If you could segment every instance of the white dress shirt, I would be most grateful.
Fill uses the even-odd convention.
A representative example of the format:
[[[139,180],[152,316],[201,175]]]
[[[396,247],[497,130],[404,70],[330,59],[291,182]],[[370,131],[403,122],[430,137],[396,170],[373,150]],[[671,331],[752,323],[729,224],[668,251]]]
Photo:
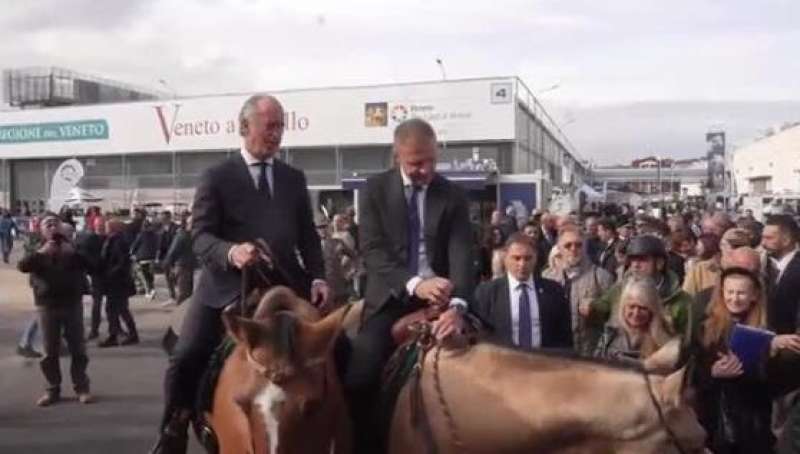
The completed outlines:
[[[531,276],[524,282],[527,286],[527,290],[530,303],[530,309],[532,336],[531,335],[532,347],[536,348],[541,347],[541,323],[539,307],[536,289],[534,285],[533,277]],[[515,345],[519,345],[520,296],[521,297],[520,282],[509,273],[507,276],[509,284],[509,294],[512,334],[512,338]]]
[[[260,165],[261,161],[252,156],[243,146],[240,151],[240,153],[246,165],[257,190],[258,188],[260,173]],[[268,165],[266,169],[267,178],[269,185],[270,195],[274,197],[274,184],[273,173],[274,157],[270,157],[263,161],[267,163]]]

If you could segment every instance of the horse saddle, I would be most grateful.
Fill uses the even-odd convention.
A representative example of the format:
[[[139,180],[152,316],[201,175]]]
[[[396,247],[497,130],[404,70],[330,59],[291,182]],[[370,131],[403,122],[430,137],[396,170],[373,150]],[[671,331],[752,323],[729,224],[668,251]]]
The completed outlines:
[[[418,309],[399,319],[393,324],[391,332],[392,337],[396,345],[401,346],[407,343],[411,340],[413,332],[412,327],[424,322],[430,322],[436,319],[442,312],[441,308],[434,306],[428,306]]]

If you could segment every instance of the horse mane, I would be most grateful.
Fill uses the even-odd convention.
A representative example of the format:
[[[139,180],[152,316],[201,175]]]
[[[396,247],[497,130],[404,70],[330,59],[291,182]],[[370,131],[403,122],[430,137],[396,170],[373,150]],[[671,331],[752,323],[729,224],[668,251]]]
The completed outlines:
[[[260,320],[271,319],[273,328],[272,339],[277,354],[292,360],[295,356],[296,338],[297,329],[299,321],[315,321],[319,319],[319,313],[311,304],[298,296],[290,288],[283,286],[275,286],[267,291],[261,298],[253,315],[253,320]]]
[[[278,311],[273,316],[273,323],[274,331],[272,332],[273,342],[277,354],[290,360],[294,359],[295,355],[296,336],[298,320],[296,313],[285,311]]]
[[[275,286],[267,291],[261,298],[255,311],[252,318],[255,320],[262,320],[271,318],[280,311],[292,313],[300,319],[310,321],[315,321],[319,319],[319,313],[311,304],[298,296],[290,288],[283,286]]]
[[[582,356],[571,350],[542,348],[526,349],[499,343],[491,340],[484,340],[472,346],[475,348],[485,348],[492,352],[504,354],[512,358],[517,358],[521,361],[537,361],[537,370],[561,370],[573,365],[581,365],[598,366],[610,369],[642,374],[646,372],[641,364],[616,361],[608,359]]]

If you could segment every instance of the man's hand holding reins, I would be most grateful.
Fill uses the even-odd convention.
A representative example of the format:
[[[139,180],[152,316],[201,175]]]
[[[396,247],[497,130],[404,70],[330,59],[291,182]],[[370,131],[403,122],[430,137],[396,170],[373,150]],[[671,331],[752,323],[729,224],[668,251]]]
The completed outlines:
[[[433,322],[432,329],[432,333],[438,341],[442,341],[452,336],[457,336],[463,334],[465,327],[464,320],[457,307],[451,307],[444,312]]]
[[[421,281],[414,290],[415,296],[425,301],[429,304],[444,307],[448,306],[453,289],[453,284],[447,279],[439,277],[433,277]]]
[[[228,256],[231,264],[238,269],[242,269],[246,266],[251,265],[261,258],[261,252],[253,243],[245,242],[233,246],[229,252]]]

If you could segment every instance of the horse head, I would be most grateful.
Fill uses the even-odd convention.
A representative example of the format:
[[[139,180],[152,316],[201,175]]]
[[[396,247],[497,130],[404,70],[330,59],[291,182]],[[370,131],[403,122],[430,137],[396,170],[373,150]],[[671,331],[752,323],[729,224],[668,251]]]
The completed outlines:
[[[684,367],[665,377],[654,377],[651,388],[652,394],[655,398],[653,404],[658,415],[659,422],[663,430],[659,431],[658,437],[663,448],[657,452],[684,454],[703,453],[706,433],[698,421],[696,414],[688,403],[690,392],[687,382],[687,368]]]
[[[246,364],[247,376],[242,378],[243,384],[234,396],[234,400],[251,419],[261,420],[270,441],[270,452],[276,454],[281,439],[289,445],[292,431],[307,423],[331,392],[332,381],[337,380],[331,354],[349,306],[344,306],[321,319],[315,309],[284,286],[268,291],[262,298],[251,320],[226,312],[223,319],[230,337],[237,343],[237,352]]]

